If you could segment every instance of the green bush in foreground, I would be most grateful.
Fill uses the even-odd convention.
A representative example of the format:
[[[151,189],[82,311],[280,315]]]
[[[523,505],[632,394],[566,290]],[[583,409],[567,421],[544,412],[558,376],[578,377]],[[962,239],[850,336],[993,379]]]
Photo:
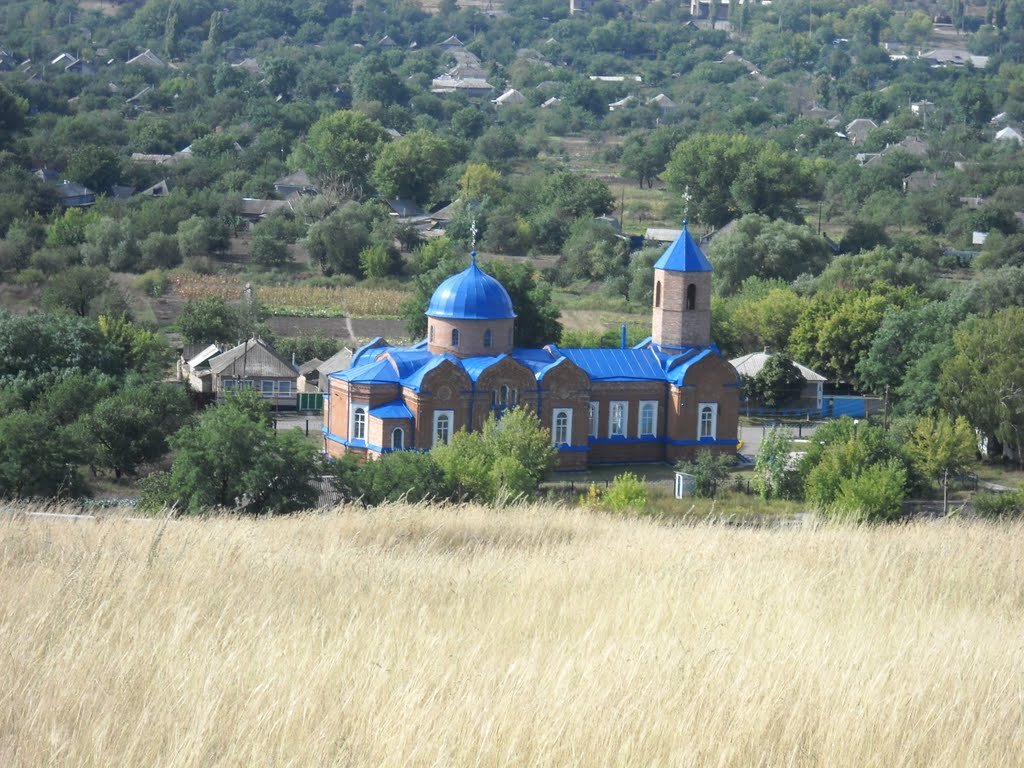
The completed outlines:
[[[906,478],[906,471],[896,460],[890,460],[884,463],[874,464],[864,469],[858,474],[841,480],[835,500],[827,510],[828,516],[838,519],[856,522],[875,522],[895,519],[900,513],[905,496]]]
[[[972,500],[972,505],[975,513],[982,517],[990,518],[1009,517],[1017,517],[1024,514],[1024,490],[1008,493],[978,493]]]
[[[613,512],[640,511],[647,505],[647,493],[646,484],[636,475],[628,471],[615,477],[611,485],[604,494],[602,500],[603,506]]]

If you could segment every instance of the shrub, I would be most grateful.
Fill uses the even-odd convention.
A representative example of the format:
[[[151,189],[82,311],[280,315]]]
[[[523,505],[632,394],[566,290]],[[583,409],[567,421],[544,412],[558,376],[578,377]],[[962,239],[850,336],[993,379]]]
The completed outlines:
[[[19,271],[15,277],[15,282],[20,285],[37,285],[43,283],[46,279],[46,274],[41,270],[34,267],[29,267]]]
[[[407,451],[402,451],[384,455],[363,465],[358,474],[357,486],[364,503],[373,506],[389,501],[407,500],[414,503],[429,500],[443,500],[452,497],[453,488],[430,454]]]
[[[686,463],[680,462],[677,466],[677,470],[693,475],[695,479],[694,496],[702,498],[713,498],[728,475],[733,464],[733,459],[729,456],[715,456],[709,449],[703,449],[697,452],[696,461]]]
[[[906,491],[906,471],[897,461],[891,460],[885,463],[871,465],[857,475],[845,477],[841,482],[834,502],[828,510],[829,515],[834,518],[858,522],[875,522],[893,519],[900,514]]]
[[[160,269],[154,269],[146,272],[135,279],[134,284],[135,288],[142,291],[148,296],[155,298],[163,296],[167,291],[169,287],[169,280],[166,272]]]
[[[603,503],[606,508],[613,512],[640,511],[646,506],[647,498],[647,491],[645,482],[629,471],[615,477],[612,484],[604,494]]]
[[[974,496],[972,503],[973,509],[979,516],[989,518],[1019,516],[1024,514],[1024,491],[1018,491],[1007,493],[980,493]]]
[[[773,498],[795,498],[799,496],[799,474],[791,463],[792,441],[787,431],[780,427],[774,427],[766,435],[758,451],[754,471],[754,485],[759,495],[766,500]]]

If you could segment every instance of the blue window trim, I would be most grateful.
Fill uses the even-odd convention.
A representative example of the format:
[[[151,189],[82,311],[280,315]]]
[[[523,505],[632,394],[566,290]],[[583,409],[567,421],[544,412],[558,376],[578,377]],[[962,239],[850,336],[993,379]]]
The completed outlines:
[[[573,445],[562,444],[562,445],[557,446],[558,453],[576,453],[589,452],[589,446]]]

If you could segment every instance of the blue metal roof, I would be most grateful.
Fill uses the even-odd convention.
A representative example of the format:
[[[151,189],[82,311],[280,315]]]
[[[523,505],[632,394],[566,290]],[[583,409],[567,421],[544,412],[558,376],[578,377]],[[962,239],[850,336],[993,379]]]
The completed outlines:
[[[666,381],[666,375],[658,356],[652,349],[628,349],[585,348],[581,349],[557,349],[559,353],[583,369],[593,381]]]
[[[475,250],[471,255],[471,263],[467,269],[445,280],[434,292],[426,312],[426,316],[436,318],[482,320],[515,318],[515,314],[509,294],[499,281],[483,272],[477,265]]]
[[[654,265],[654,269],[658,269],[682,272],[709,272],[714,269],[690,234],[684,220],[684,226],[678,237],[668,247]]]
[[[368,342],[355,350],[350,361],[349,368],[354,368],[365,363],[367,360],[377,356],[381,351],[388,348],[381,343],[385,340],[379,336],[372,339]],[[369,357],[365,356],[372,355]]]
[[[456,358],[450,355],[446,355],[431,356],[429,360],[418,368],[410,375],[402,379],[401,383],[414,391],[419,392],[426,374],[439,366],[446,360],[456,365],[457,367],[462,368],[461,362]]]
[[[366,363],[357,367],[330,374],[330,378],[351,382],[366,383],[397,383],[401,380],[397,371],[390,361],[385,359]]]
[[[401,399],[397,399],[371,409],[368,415],[381,419],[413,419],[413,413]]]
[[[462,365],[473,381],[476,382],[482,373],[506,357],[505,353],[497,356],[487,356],[462,359]]]

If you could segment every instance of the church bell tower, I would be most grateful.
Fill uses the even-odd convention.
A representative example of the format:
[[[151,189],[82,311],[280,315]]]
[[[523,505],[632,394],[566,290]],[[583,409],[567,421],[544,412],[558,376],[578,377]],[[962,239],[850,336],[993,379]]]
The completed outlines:
[[[685,219],[681,232],[654,265],[654,282],[652,316],[652,342],[662,348],[673,349],[708,346],[711,342],[711,318],[710,303],[712,266],[688,231]]]

